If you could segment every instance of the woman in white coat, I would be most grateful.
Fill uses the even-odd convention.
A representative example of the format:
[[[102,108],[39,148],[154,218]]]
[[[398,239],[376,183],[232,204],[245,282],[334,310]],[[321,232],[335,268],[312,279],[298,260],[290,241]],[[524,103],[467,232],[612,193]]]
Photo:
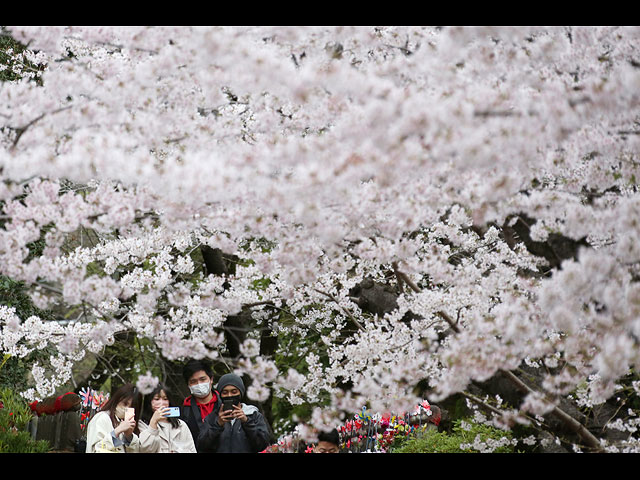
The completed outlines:
[[[142,396],[135,386],[131,384],[125,384],[116,391],[98,413],[92,418],[87,427],[87,438],[86,453],[138,453],[140,445],[138,434],[138,420],[141,408]],[[127,414],[127,408],[133,408],[135,412],[130,418]]]
[[[160,384],[152,393],[145,395],[140,424],[140,451],[144,453],[197,453],[192,435],[186,423],[178,417],[167,417],[170,392],[166,386]]]

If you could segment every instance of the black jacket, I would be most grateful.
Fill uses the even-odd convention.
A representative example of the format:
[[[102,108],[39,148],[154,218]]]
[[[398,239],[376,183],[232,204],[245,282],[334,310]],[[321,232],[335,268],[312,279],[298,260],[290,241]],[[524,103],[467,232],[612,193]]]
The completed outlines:
[[[244,424],[239,420],[225,423],[224,428],[217,423],[219,409],[207,416],[201,427],[199,436],[196,442],[198,451],[213,451],[217,453],[257,453],[262,451],[270,444],[271,436],[270,431],[263,416],[256,407],[245,405],[244,409],[248,420]]]
[[[196,448],[199,453],[211,453],[213,450],[204,450],[199,447],[197,441],[204,424],[201,415],[200,408],[192,395],[190,398],[190,405],[181,405],[181,414],[180,418],[187,424],[191,432]],[[216,398],[214,410],[206,418],[210,417],[214,414],[216,414],[216,418],[221,405],[220,395],[215,391]],[[186,399],[184,403],[188,403]]]

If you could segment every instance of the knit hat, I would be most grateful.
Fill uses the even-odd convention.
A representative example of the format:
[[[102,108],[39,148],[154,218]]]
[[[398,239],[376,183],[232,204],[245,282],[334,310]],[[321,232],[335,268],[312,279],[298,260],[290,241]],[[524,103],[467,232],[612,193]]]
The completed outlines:
[[[219,380],[216,388],[218,392],[222,392],[224,387],[230,385],[234,386],[240,390],[242,397],[246,396],[245,395],[245,387],[242,379],[237,375],[230,373],[222,376]]]

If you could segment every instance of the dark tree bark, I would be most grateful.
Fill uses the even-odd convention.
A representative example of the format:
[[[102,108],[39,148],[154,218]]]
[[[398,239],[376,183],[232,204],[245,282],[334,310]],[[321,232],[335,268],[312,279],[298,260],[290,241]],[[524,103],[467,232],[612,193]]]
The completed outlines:
[[[590,247],[585,238],[576,240],[554,233],[549,234],[548,238],[543,242],[531,240],[530,228],[538,221],[524,214],[518,214],[520,215],[508,217],[505,222],[500,228],[506,243],[512,248],[519,242],[523,242],[529,252],[534,255],[545,258],[549,264],[544,273],[550,270],[561,268],[561,264],[564,260],[571,259],[577,259],[578,252],[581,247]],[[508,224],[517,217],[516,222],[511,226]]]

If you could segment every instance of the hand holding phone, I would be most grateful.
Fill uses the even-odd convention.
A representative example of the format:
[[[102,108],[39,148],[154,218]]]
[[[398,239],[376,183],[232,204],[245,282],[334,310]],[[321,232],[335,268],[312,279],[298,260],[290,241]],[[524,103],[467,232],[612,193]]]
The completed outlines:
[[[234,400],[230,398],[223,398],[223,403],[222,410],[224,411],[228,411],[233,410],[234,402]]]
[[[124,419],[115,429],[116,435],[118,435],[123,432],[127,438],[130,438],[136,425],[135,416],[135,408],[126,408],[125,412]]]
[[[233,418],[238,419],[243,423],[245,423],[248,419],[241,406],[239,405],[234,405],[232,415],[233,413]]]
[[[229,422],[234,419],[233,407],[232,402],[224,402],[223,400],[223,405],[221,406],[217,421],[220,426],[224,426],[225,423]]]
[[[128,407],[130,408],[127,408],[126,407],[124,420],[127,421],[128,421],[134,418],[135,416],[135,410],[136,409]]]
[[[167,407],[165,410],[164,416],[167,417],[179,417],[180,415],[180,407]]]

